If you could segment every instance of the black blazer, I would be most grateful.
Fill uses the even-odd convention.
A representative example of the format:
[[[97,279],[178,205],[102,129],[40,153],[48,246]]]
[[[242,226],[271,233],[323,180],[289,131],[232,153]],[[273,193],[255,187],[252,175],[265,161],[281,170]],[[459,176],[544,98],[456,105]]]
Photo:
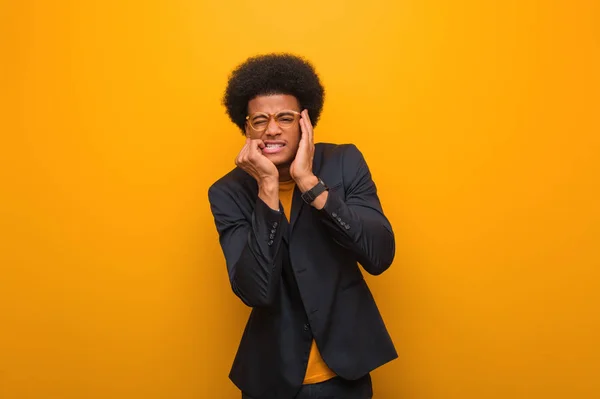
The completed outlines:
[[[256,180],[237,167],[213,184],[207,191],[233,291],[252,310],[230,373],[230,378],[243,392],[260,399],[292,399],[303,381],[312,339],[314,338],[325,362],[336,374],[346,379],[358,379],[379,366],[396,358],[397,353],[357,262],[370,274],[379,275],[389,267],[395,255],[395,241],[392,227],[384,214],[368,167],[360,151],[352,144],[339,145],[318,143],[315,147],[313,171],[330,189],[324,209],[318,210],[302,201],[297,186],[294,192],[290,224],[281,211],[274,211],[259,198]]]

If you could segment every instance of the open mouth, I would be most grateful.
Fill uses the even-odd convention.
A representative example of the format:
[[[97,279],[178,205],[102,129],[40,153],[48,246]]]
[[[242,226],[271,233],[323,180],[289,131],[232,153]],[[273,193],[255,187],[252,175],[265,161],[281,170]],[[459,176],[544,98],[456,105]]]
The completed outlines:
[[[285,143],[281,142],[265,142],[265,147],[261,151],[265,154],[274,154],[279,152],[285,147]]]

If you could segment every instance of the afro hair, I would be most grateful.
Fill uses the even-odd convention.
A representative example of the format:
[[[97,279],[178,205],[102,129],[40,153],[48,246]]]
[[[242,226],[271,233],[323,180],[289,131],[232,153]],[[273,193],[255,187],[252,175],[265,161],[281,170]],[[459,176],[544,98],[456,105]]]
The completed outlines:
[[[316,126],[323,107],[324,99],[324,89],[314,68],[310,62],[301,57],[286,53],[280,54],[268,54],[251,57],[234,69],[229,78],[223,99],[223,104],[231,121],[235,124],[244,132],[247,110],[249,101],[260,95],[286,94],[295,96],[302,109],[307,109],[313,126]]]

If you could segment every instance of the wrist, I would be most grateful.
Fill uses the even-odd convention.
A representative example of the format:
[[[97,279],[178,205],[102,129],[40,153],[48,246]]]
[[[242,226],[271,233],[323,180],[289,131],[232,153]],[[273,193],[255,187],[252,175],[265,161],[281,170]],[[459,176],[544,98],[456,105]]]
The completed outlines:
[[[260,191],[271,194],[279,191],[279,180],[276,178],[265,178],[258,181],[258,186]]]
[[[278,211],[279,209],[279,184],[278,180],[270,181],[272,180],[264,180],[259,183],[259,191],[258,196],[272,209]]]
[[[297,185],[300,191],[303,193],[309,190],[315,186],[319,181],[319,180],[314,174],[310,174],[312,175],[305,176],[295,179]]]
[[[310,203],[310,205],[320,210],[324,207],[328,197],[328,189],[324,182],[321,187],[319,187],[320,179],[314,175],[309,176],[297,182],[299,188],[302,193],[302,198],[304,202]]]

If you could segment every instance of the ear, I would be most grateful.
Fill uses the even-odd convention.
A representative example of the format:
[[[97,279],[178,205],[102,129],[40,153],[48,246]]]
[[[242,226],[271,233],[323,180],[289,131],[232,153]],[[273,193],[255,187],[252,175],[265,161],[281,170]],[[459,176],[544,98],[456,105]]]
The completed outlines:
[[[244,128],[246,138],[250,138],[250,128],[248,123],[246,120]]]

